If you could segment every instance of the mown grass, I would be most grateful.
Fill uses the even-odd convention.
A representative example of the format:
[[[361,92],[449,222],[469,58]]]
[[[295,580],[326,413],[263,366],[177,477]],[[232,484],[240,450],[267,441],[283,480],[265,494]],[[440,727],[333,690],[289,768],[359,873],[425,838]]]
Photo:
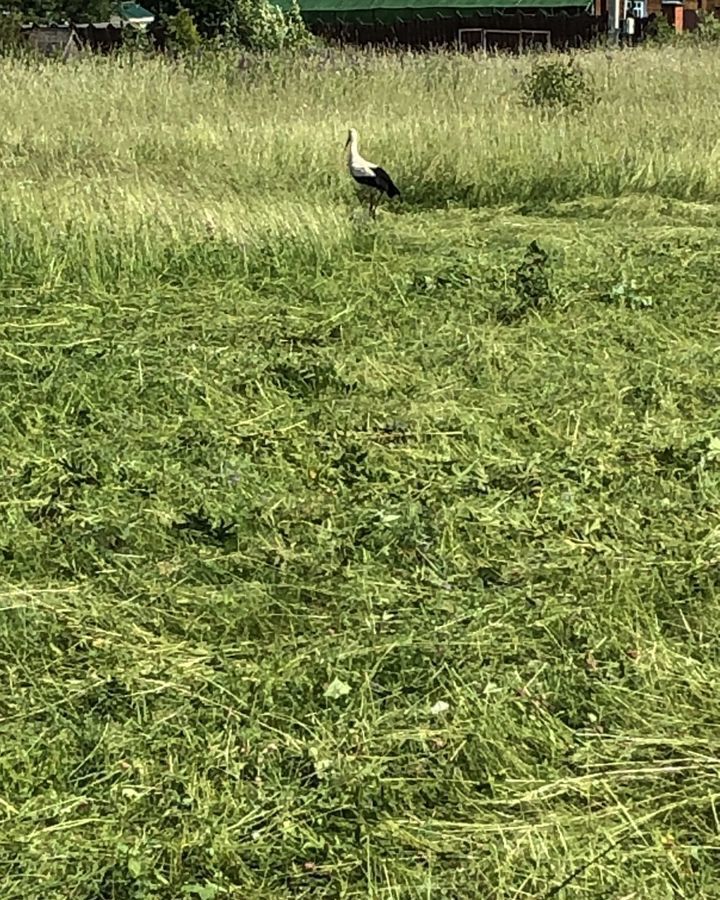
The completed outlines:
[[[718,897],[718,502],[718,386],[717,101],[696,87],[716,81],[720,63],[710,51],[583,56],[598,100],[580,116],[543,118],[519,107],[516,87],[528,61],[335,55],[192,70],[151,62],[121,68],[107,61],[60,67],[1,63],[0,276],[1,519],[0,893],[5,900],[338,897],[411,898],[709,898]],[[357,214],[340,153],[347,125],[359,127],[364,151],[392,171],[407,199],[372,223]],[[535,239],[549,256],[543,272],[518,280],[527,247]]]

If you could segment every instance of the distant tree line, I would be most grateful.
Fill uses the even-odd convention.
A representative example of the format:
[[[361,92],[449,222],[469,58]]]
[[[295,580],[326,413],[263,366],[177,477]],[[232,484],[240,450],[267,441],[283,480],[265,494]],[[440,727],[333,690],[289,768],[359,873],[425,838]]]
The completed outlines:
[[[70,21],[81,23],[86,22],[103,22],[108,20],[117,4],[116,0],[0,0],[0,10],[19,15],[27,22]],[[237,0],[137,0],[139,4],[157,16],[161,22],[176,15],[182,10],[186,10],[192,18],[202,36],[211,36],[225,31],[236,15],[238,6]]]
[[[55,21],[63,21],[68,20],[81,22],[90,21],[104,21],[108,20],[116,3],[111,0],[0,0],[0,10],[22,17],[23,21],[32,22]]]
[[[223,46],[235,46],[258,50],[271,50],[301,47],[309,42],[310,36],[301,18],[299,8],[295,1],[289,11],[284,12],[271,0],[135,0],[142,6],[155,15],[157,22],[169,39],[162,44],[178,52],[195,52],[207,39],[218,38]],[[0,0],[0,10],[11,15],[0,17],[0,48],[13,44],[21,22],[40,23],[70,21],[75,23],[106,22],[117,8],[119,0]]]
[[[175,0],[148,0],[143,6],[159,17],[176,15],[180,9],[186,9],[192,17],[200,32],[204,36],[210,36],[224,31],[231,20],[237,4],[234,0],[186,0],[182,2]]]

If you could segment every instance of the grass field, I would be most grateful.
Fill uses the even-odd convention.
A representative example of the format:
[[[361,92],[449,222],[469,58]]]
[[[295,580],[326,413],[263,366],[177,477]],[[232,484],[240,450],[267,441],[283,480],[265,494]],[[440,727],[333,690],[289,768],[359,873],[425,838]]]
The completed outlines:
[[[720,379],[720,115],[720,54],[694,49],[583,56],[596,98],[582,113],[547,117],[521,108],[517,88],[530,61],[322,54],[309,59],[187,69],[162,63],[47,65],[0,62],[0,411],[2,416],[0,677],[0,897],[4,900],[120,900],[342,898],[670,900],[720,897],[720,604]],[[359,128],[362,152],[390,169],[405,197],[370,221],[358,210],[341,149],[349,124]],[[548,254],[533,272],[524,259],[532,240]]]

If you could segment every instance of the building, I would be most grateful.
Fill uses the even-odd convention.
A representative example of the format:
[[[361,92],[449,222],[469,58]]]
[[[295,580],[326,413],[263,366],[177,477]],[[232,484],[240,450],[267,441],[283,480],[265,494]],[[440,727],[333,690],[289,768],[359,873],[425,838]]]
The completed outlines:
[[[66,59],[76,55],[83,49],[101,53],[109,53],[120,48],[123,43],[123,30],[128,27],[148,32],[157,47],[158,42],[156,33],[157,29],[154,15],[144,8],[133,2],[121,2],[116,8],[116,13],[109,22],[97,23],[82,23],[78,22],[46,25],[23,25],[20,30],[21,36],[31,48],[44,55],[61,57]]]
[[[128,25],[132,26],[141,30],[145,30],[155,22],[155,16],[149,11],[135,2],[120,2],[116,8],[116,13],[110,19],[110,24],[117,27]]]
[[[95,23],[79,24],[75,26],[76,32],[83,48],[95,53],[109,53],[121,47],[123,41],[122,26],[117,26],[107,23]]]
[[[69,22],[64,24],[38,25],[25,25],[20,27],[20,36],[30,48],[44,56],[57,57],[65,60],[77,56],[82,49],[81,44],[75,29]]]
[[[595,0],[595,14],[608,16],[610,34],[631,35],[635,42],[643,36],[649,22],[653,19],[664,18],[677,32],[690,31],[697,27],[699,15],[716,13],[716,0]],[[629,19],[635,20],[630,24]]]
[[[590,42],[606,31],[607,16],[594,14],[593,0],[298,0],[302,16],[311,31],[324,37],[348,43],[422,47],[445,47],[520,52],[534,48],[577,47]],[[288,9],[291,0],[275,0],[283,8]]]

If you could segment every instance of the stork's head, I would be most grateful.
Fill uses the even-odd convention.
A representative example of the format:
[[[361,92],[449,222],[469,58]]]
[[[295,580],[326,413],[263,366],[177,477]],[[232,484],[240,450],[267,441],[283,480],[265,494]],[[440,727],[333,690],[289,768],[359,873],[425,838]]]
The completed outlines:
[[[353,128],[348,130],[348,135],[345,146],[346,148],[352,143],[357,141],[357,131]]]

